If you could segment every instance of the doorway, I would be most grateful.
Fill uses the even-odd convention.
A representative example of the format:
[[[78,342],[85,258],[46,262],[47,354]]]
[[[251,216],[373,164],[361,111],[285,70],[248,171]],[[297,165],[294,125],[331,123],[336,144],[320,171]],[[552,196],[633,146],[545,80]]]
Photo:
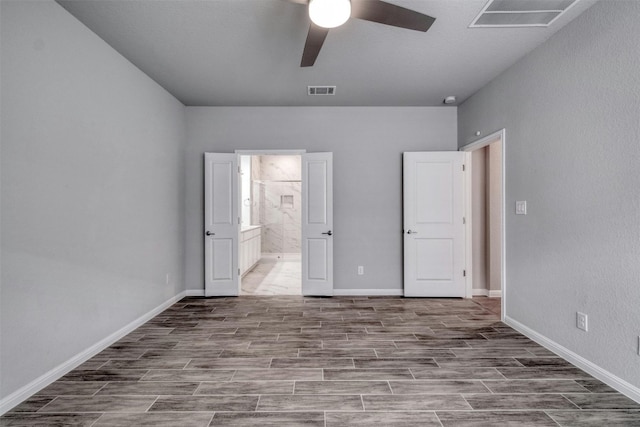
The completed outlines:
[[[493,306],[504,315],[505,295],[505,229],[504,224],[505,208],[504,155],[505,129],[460,148],[466,153],[468,169],[467,180],[467,244],[468,288],[474,297],[488,297],[486,304]]]
[[[241,223],[239,251],[240,279],[240,295],[301,295],[301,194],[301,155],[271,155],[240,155]]]
[[[300,199],[301,225],[300,254],[301,264],[301,294],[305,296],[333,296],[333,156],[331,152],[309,153],[299,150],[267,150],[258,152],[237,150],[236,153],[204,153],[204,214],[205,296],[237,296],[241,294],[241,284],[242,268],[249,269],[262,257],[262,242],[256,243],[257,238],[262,240],[262,231],[249,220],[243,237],[245,242],[243,265],[240,261],[241,250],[240,245],[242,220],[241,155],[299,155],[301,162],[301,195]],[[295,200],[283,196],[279,203],[295,206]],[[279,253],[286,256],[291,247],[284,245]]]

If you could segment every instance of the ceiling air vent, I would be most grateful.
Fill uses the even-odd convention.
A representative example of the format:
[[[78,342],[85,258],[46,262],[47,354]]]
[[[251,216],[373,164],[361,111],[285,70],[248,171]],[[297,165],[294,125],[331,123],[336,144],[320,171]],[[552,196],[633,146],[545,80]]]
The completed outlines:
[[[308,95],[335,95],[336,86],[308,86]]]
[[[578,0],[489,0],[485,6],[469,27],[475,28],[518,27],[547,27],[552,23],[563,13],[573,6]]]

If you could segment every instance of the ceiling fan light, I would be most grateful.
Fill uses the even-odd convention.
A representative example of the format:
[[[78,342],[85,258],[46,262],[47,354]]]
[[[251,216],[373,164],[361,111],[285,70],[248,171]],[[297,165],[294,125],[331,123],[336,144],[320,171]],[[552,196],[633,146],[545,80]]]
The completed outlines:
[[[310,0],[309,5],[309,15],[312,22],[321,27],[326,28],[335,28],[345,23],[349,18],[351,14],[351,5],[350,0]]]

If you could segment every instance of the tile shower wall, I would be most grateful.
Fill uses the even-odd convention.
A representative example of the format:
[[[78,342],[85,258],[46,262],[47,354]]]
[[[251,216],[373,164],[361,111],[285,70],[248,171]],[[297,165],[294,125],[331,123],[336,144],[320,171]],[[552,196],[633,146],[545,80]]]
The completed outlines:
[[[252,160],[253,194],[253,211],[252,216],[254,223],[262,225],[262,253],[300,253],[301,249],[301,161],[300,156],[286,156],[266,155],[264,156],[254,156]]]

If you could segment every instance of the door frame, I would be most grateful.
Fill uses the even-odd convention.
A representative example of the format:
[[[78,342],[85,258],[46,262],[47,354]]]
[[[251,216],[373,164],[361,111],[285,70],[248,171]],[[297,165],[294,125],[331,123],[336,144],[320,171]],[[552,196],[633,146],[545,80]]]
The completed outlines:
[[[459,148],[458,150],[466,153],[465,203],[466,219],[466,256],[467,274],[466,278],[467,294],[468,299],[472,297],[473,272],[472,227],[472,168],[471,153],[476,150],[480,149],[500,140],[502,142],[501,159],[501,222],[500,226],[501,234],[501,320],[505,321],[507,294],[506,267],[506,152],[506,128],[502,129],[485,136]]]

